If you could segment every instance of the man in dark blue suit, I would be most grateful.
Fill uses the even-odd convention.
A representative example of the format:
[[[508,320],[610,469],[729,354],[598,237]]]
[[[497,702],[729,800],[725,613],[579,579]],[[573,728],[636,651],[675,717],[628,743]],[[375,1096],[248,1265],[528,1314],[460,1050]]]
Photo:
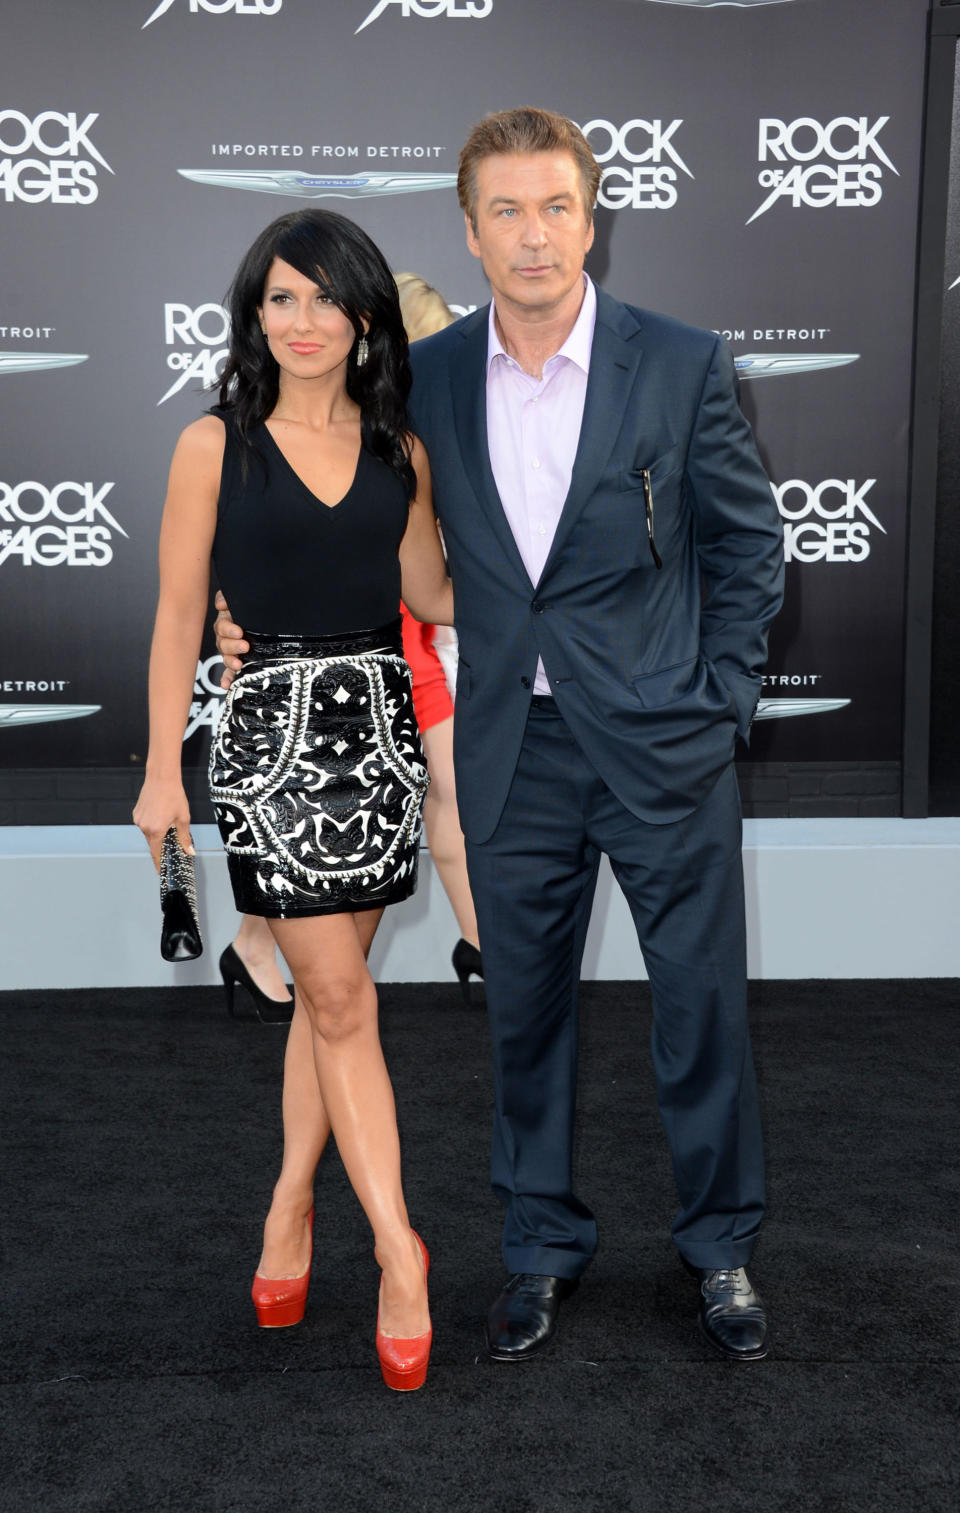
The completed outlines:
[[[503,1253],[510,1279],[488,1314],[488,1350],[498,1360],[524,1359],[543,1345],[597,1245],[595,1220],[572,1186],[579,972],[600,857],[605,852],[631,909],[653,991],[653,1067],[680,1200],[671,1233],[683,1261],[699,1278],[701,1325],[716,1348],[733,1360],[759,1359],[768,1349],[765,1311],[746,1274],[764,1207],[762,1141],[746,1011],[746,956],[739,802],[733,765],[735,737],[746,737],[760,691],[768,628],[782,600],[783,550],[777,507],[737,400],[733,359],[719,337],[613,300],[583,274],[600,171],[581,132],[562,116],[524,108],[484,119],[462,152],[459,185],[469,250],[483,261],[493,304],[413,347],[412,425],[427,447],[454,588],[460,652],[455,727],[457,794],[479,927],[494,1054],[495,1112],[491,1180],[506,1208]]]
[[[682,1257],[701,1279],[701,1321],[717,1348],[740,1360],[766,1353],[766,1320],[745,1273],[763,1210],[762,1144],[746,1016],[746,963],[739,804],[733,767],[734,738],[746,736],[760,691],[768,627],[781,602],[783,538],[776,505],[737,401],[732,358],[718,337],[624,305],[596,290],[583,275],[599,172],[582,134],[559,116],[519,109],[483,121],[462,151],[459,186],[469,248],[484,264],[494,304],[414,347],[413,421],[427,447],[453,580],[460,651],[455,727],[457,791],[480,933],[493,1038],[496,1103],[492,1183],[507,1208],[503,1249],[510,1280],[488,1317],[489,1350],[498,1360],[527,1356],[551,1334],[561,1299],[584,1271],[596,1246],[595,1220],[571,1188],[579,969],[600,855],[605,852],[630,905],[652,985],[656,1084],[681,1202],[672,1233]]]

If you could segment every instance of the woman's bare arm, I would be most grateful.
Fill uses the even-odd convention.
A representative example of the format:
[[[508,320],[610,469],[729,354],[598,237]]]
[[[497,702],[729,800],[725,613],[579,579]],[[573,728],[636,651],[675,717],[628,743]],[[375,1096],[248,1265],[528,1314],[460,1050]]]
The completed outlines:
[[[182,845],[190,847],[189,810],[181,778],[182,742],[192,695],[209,592],[210,559],[215,528],[225,434],[223,423],[208,415],[189,426],[180,437],[172,460],[160,534],[159,557],[160,580],[159,597],[150,657],[149,686],[150,736],[144,784],[134,812],[134,821],[146,836],[154,861],[158,867],[162,839],[170,825],[176,825]]]

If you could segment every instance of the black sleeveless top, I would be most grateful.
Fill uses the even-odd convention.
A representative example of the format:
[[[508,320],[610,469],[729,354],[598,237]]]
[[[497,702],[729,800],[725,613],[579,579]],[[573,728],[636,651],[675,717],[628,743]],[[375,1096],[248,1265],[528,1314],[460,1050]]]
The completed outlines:
[[[213,554],[214,570],[235,621],[249,631],[267,635],[318,636],[385,626],[398,616],[401,588],[398,549],[408,522],[409,503],[402,482],[384,462],[361,445],[354,481],[340,503],[330,508],[314,495],[291,466],[263,423],[250,431],[252,446],[244,449],[231,412],[218,407],[213,411],[225,423],[226,435]],[[242,451],[247,450],[246,477],[242,467]]]

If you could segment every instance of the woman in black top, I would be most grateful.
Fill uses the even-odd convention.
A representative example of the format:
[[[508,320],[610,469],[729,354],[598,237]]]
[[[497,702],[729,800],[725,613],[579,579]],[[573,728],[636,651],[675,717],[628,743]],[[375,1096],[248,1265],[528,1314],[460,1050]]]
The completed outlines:
[[[395,1108],[378,1036],[376,992],[364,958],[383,907],[413,891],[426,775],[399,639],[399,599],[424,621],[452,623],[452,595],[433,514],[426,454],[406,429],[407,351],[395,286],[382,256],[358,226],[328,211],[306,210],[282,217],[261,234],[240,265],[229,296],[231,345],[217,409],[185,429],[174,454],[160,538],[160,594],[150,667],[150,743],[145,782],[134,815],[157,862],[163,835],[172,824],[191,850],[180,754],[208,598],[211,554],[221,586],[247,626],[251,652],[228,697],[211,752],[211,788],[239,909],[266,917],[294,978],[296,1005],[287,1043],[283,1092],[284,1154],[252,1291],[259,1322],[274,1327],[299,1321],[305,1308],[311,1253],[315,1167],[332,1128],[346,1170],[374,1231],[376,1257],[382,1269],[376,1344],[385,1381],[402,1391],[420,1386],[425,1376],[431,1338],[426,1289],[427,1252],[409,1224],[402,1191]]]

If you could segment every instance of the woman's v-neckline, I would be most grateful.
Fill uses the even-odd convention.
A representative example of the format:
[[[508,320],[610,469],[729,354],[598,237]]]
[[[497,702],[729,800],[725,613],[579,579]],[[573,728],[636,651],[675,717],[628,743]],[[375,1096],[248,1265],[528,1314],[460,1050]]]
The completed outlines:
[[[363,452],[363,444],[361,440],[351,481],[346,491],[336,503],[330,504],[314,492],[296,470],[265,422],[263,427],[270,441],[291,475],[299,484],[312,501],[326,510],[337,511],[352,492],[356,484]]]

